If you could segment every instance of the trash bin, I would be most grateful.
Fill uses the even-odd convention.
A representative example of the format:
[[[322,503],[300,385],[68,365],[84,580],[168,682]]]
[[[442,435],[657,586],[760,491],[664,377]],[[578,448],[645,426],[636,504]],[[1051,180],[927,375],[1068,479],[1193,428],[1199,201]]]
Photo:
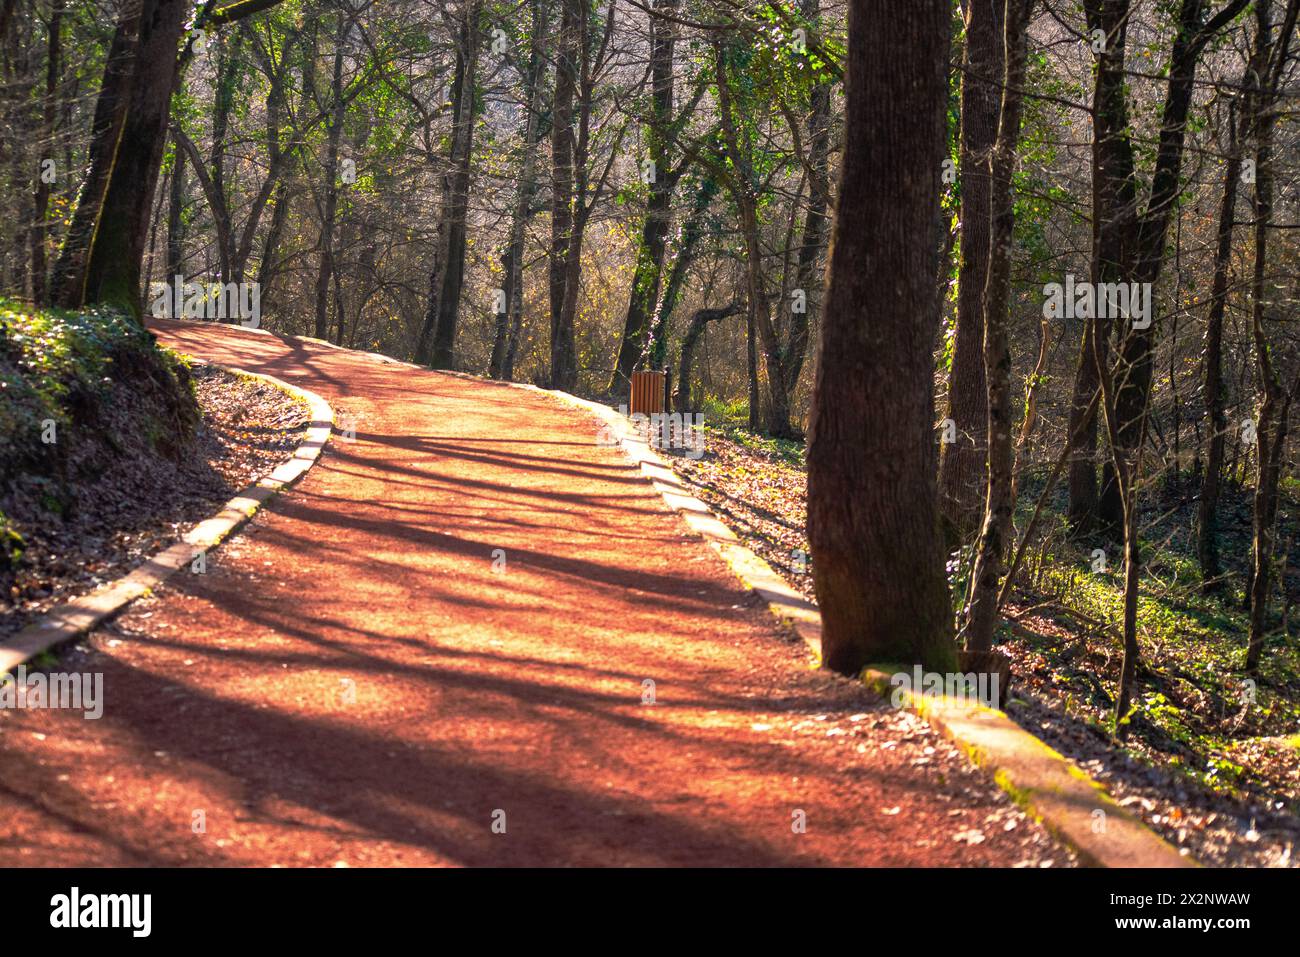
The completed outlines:
[[[629,414],[641,413],[647,415],[664,412],[665,373],[658,371],[639,371],[632,373]]]

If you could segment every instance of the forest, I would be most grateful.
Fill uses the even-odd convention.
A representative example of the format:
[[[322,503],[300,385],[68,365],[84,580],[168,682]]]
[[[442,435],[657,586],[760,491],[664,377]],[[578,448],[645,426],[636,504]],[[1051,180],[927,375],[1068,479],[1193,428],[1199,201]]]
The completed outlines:
[[[1300,442],[1294,428],[1300,364],[1300,0],[2,0],[0,4],[0,577],[15,630],[62,593],[48,570],[95,552],[88,517],[58,545],[41,528],[69,520],[85,477],[126,452],[174,459],[203,433],[201,406],[226,385],[190,368],[181,320],[208,322],[231,342],[299,342],[271,373],[308,369],[352,427],[343,451],[379,442],[378,372],[348,380],[338,349],[387,357],[384,389],[431,398],[437,382],[518,382],[627,413],[637,375],[652,372],[658,410],[702,423],[704,454],[650,438],[676,475],[819,616],[819,662],[832,673],[998,674],[998,709],[1090,774],[1146,826],[1204,863],[1288,867],[1300,832]],[[386,437],[411,472],[452,453],[449,436],[478,435],[490,407],[520,443],[534,435],[529,420],[459,396]],[[534,458],[567,462],[569,482],[594,481],[586,454],[538,447]],[[293,445],[276,439],[250,477]],[[390,495],[377,485],[354,489],[359,501]],[[201,481],[179,466],[162,484]]]

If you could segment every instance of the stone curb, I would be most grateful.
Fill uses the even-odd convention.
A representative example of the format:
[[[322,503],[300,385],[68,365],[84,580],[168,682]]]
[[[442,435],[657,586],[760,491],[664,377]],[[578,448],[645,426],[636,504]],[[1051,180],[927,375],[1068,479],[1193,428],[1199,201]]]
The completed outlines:
[[[285,383],[275,377],[212,364],[231,373],[263,381],[309,404],[310,420],[304,439],[288,460],[229,500],[218,514],[196,525],[177,543],[161,551],[123,577],[103,585],[92,592],[59,605],[0,645],[0,674],[10,671],[38,654],[75,639],[120,613],[130,602],[150,592],[179,569],[192,562],[196,555],[216,546],[245,523],[274,496],[298,481],[319,458],[332,432],[334,415],[331,406],[316,394]]]
[[[1001,712],[983,705],[892,686],[890,674],[868,667],[861,676],[865,684],[886,699],[901,694],[903,706],[919,714],[965,752],[975,764],[990,773],[1013,800],[1063,842],[1075,850],[1084,866],[1115,868],[1183,868],[1200,866],[1190,855],[1184,855],[1134,815],[1116,803],[1103,787],[1069,760]]]

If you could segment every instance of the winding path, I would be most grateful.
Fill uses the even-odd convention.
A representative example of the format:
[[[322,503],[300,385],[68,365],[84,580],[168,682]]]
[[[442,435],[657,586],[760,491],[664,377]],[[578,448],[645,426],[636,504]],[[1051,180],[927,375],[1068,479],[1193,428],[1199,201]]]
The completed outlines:
[[[207,575],[181,574],[68,655],[64,668],[104,672],[107,706],[98,722],[54,710],[0,714],[0,864],[430,865],[915,865],[1016,863],[1030,837],[1050,856],[1051,845],[1012,809],[1002,795],[916,719],[876,703],[852,684],[817,672],[704,543],[691,535],[617,450],[597,446],[595,420],[543,393],[395,365],[369,356],[222,326],[158,322],[161,341],[196,356],[273,375],[318,393],[355,421],[355,442],[336,434],[317,467],[209,558]],[[951,837],[970,828],[988,833],[980,844]]]

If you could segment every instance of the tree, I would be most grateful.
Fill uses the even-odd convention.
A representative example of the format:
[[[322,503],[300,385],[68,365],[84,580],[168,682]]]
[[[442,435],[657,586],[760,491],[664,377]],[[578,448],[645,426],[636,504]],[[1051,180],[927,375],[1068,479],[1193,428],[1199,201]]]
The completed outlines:
[[[186,160],[191,164],[213,219],[222,282],[243,283],[261,218],[276,188],[289,156],[280,146],[280,116],[283,97],[282,67],[272,63],[268,51],[256,46],[254,52],[268,78],[270,88],[266,100],[266,129],[267,171],[251,200],[242,230],[236,230],[232,208],[232,188],[227,181],[226,147],[238,80],[243,70],[241,52],[246,39],[241,30],[235,33],[228,51],[224,42],[218,41],[218,65],[213,100],[211,147],[206,163],[198,147],[186,133],[179,121],[173,122],[173,136],[178,147],[172,177],[171,225],[180,228],[179,205],[183,195]],[[182,273],[179,240],[174,251],[169,237],[169,277]],[[296,34],[286,39],[286,52],[296,40]]]
[[[180,0],[142,0],[142,11],[131,87],[125,117],[86,266],[81,302],[113,304],[140,315],[141,271],[152,199],[162,161],[171,97],[177,74],[177,48],[188,6]]]
[[[58,93],[61,71],[61,32],[64,9],[63,0],[53,0],[48,25],[45,101],[42,109],[41,140],[45,143],[51,143],[58,115]],[[31,237],[32,259],[32,295],[35,302],[43,302],[47,299],[46,276],[46,257],[49,226],[47,219],[51,191],[45,177],[38,177],[35,198],[34,221]]]
[[[544,134],[544,86],[542,79],[544,60],[542,46],[551,12],[550,0],[531,0],[531,25],[528,35],[528,54],[526,62],[519,69],[523,82],[522,103],[524,114],[517,182],[511,213],[511,223],[505,249],[500,258],[504,275],[502,289],[505,300],[497,314],[492,353],[489,362],[489,376],[511,380],[523,316],[523,261],[525,253],[525,231],[534,211],[533,201],[537,188],[537,148]]]
[[[647,183],[649,195],[641,231],[621,341],[608,391],[613,395],[625,394],[630,386],[630,378],[644,350],[644,333],[651,320],[658,297],[671,217],[673,193],[684,170],[682,166],[673,167],[671,148],[675,125],[673,121],[676,24],[666,17],[650,12],[651,40],[650,67],[652,85],[650,116],[646,124],[647,155],[643,175]],[[676,9],[678,0],[661,0],[659,7],[670,16]]]
[[[690,211],[679,231],[679,235],[672,261],[649,333],[647,348],[647,363],[652,368],[662,368],[666,358],[669,320],[680,299],[687,274],[695,262],[705,230],[705,219],[718,190],[717,182],[706,174],[696,188]]]
[[[719,308],[699,309],[692,317],[681,343],[678,373],[672,399],[673,410],[680,412],[692,412],[699,396],[692,395],[693,366],[695,350],[706,328],[708,323],[724,319],[741,311],[741,307],[735,303]]]
[[[967,651],[990,651],[997,621],[999,585],[1011,533],[1014,504],[1011,389],[1011,356],[1009,340],[1010,276],[1015,217],[1013,180],[1021,114],[1025,69],[1027,24],[1032,0],[997,0],[1005,4],[1003,20],[1004,30],[1005,70],[995,145],[987,161],[989,189],[988,261],[983,302],[984,357],[987,398],[987,490],[983,521],[971,581],[971,593],[963,635]]]
[[[1101,36],[1094,89],[1093,208],[1093,283],[1126,282],[1155,286],[1162,273],[1169,226],[1180,195],[1179,183],[1196,74],[1202,51],[1218,32],[1244,10],[1250,0],[1232,0],[1206,21],[1206,0],[1182,0],[1177,12],[1154,164],[1144,206],[1141,201],[1128,101],[1125,55],[1131,0],[1085,0],[1089,34]],[[1099,363],[1109,362],[1106,340],[1112,324],[1101,318],[1087,320],[1078,365],[1070,432],[1085,434],[1070,472],[1070,516],[1080,528],[1089,528],[1096,518],[1109,538],[1121,541],[1125,507],[1115,474],[1117,453],[1130,467],[1145,434],[1147,406],[1151,388],[1155,317],[1141,329],[1130,323],[1117,328],[1116,437],[1120,443],[1105,465],[1099,498],[1091,452],[1093,425],[1082,415],[1099,383]],[[1093,325],[1101,325],[1104,335],[1094,335]]]
[[[1250,617],[1246,669],[1255,673],[1261,662],[1267,630],[1267,615],[1272,582],[1279,485],[1291,404],[1300,392],[1300,361],[1295,361],[1294,383],[1285,385],[1281,365],[1286,352],[1270,340],[1269,329],[1277,298],[1267,272],[1269,238],[1274,208],[1274,143],[1280,85],[1300,11],[1300,0],[1289,0],[1277,41],[1273,41],[1272,0],[1256,0],[1256,44],[1261,53],[1256,62],[1260,68],[1252,77],[1251,128],[1255,148],[1254,249],[1251,282],[1251,324],[1259,395],[1255,427],[1256,481],[1253,499],[1252,565],[1249,586]]]
[[[91,149],[94,160],[61,256],[59,300],[67,308],[93,303],[115,304],[138,316],[141,312],[142,262],[148,234],[149,215],[163,157],[171,100],[178,73],[177,51],[189,5],[179,0],[141,0],[138,18],[126,13],[117,27],[97,107],[96,140]],[[198,18],[198,26],[220,26],[272,7],[280,0],[238,0]]]
[[[329,102],[331,106],[327,130],[325,158],[322,167],[321,189],[317,194],[320,217],[319,250],[319,263],[315,285],[314,305],[315,335],[317,339],[327,339],[329,331],[329,297],[331,281],[334,275],[335,249],[335,229],[338,212],[339,188],[339,163],[340,143],[347,106],[344,94],[344,63],[351,22],[347,12],[340,8],[336,28]]]
[[[1223,328],[1228,299],[1229,272],[1238,187],[1242,163],[1237,104],[1235,100],[1230,103],[1228,122],[1229,145],[1225,166],[1214,262],[1210,307],[1207,317],[1204,352],[1202,365],[1207,429],[1206,456],[1198,506],[1197,545],[1203,592],[1210,593],[1222,591],[1222,569],[1219,547],[1219,503],[1226,433],[1228,429],[1226,414],[1226,385],[1223,374]]]
[[[1244,9],[1248,0],[1232,0],[1204,23],[1204,0],[1182,0],[1177,12],[1153,171],[1144,206],[1141,199],[1129,113],[1125,59],[1131,0],[1088,0],[1085,6],[1090,33],[1099,38],[1094,98],[1092,283],[1125,282],[1154,286],[1161,276],[1169,225],[1180,195],[1179,182],[1197,66],[1205,44]],[[1107,536],[1124,544],[1123,638],[1124,651],[1115,711],[1116,735],[1126,734],[1132,688],[1140,657],[1136,626],[1141,562],[1138,519],[1141,450],[1146,437],[1148,404],[1152,383],[1155,319],[1153,311],[1144,324],[1097,317],[1086,320],[1073,397],[1069,434],[1084,437],[1070,473],[1070,515],[1080,529],[1090,528],[1096,519]],[[1109,448],[1099,499],[1090,451],[1097,405],[1103,416]],[[1109,367],[1111,325],[1117,336],[1115,369]],[[1092,393],[1100,389],[1101,402],[1093,404]]]
[[[131,4],[126,7],[117,23],[106,57],[103,77],[92,123],[88,171],[79,192],[73,217],[65,236],[55,268],[51,297],[56,304],[69,308],[80,306],[85,298],[85,270],[103,208],[104,198],[111,177],[116,150],[126,119],[139,36],[141,5]]]
[[[715,43],[715,73],[722,140],[727,156],[727,173],[725,180],[738,211],[741,236],[744,244],[747,316],[751,337],[756,337],[763,357],[763,370],[767,384],[766,429],[774,437],[793,438],[796,434],[791,425],[784,352],[771,313],[771,297],[761,238],[759,180],[754,161],[755,150],[746,119],[739,114],[733,90],[737,65],[733,62],[738,44]],[[759,416],[751,398],[750,422],[756,424]],[[751,397],[758,391],[751,386]],[[758,377],[751,373],[751,382]]]
[[[621,131],[617,133],[603,170],[594,178],[591,163],[594,136],[593,123],[597,81],[607,69],[616,19],[616,7],[612,3],[604,13],[603,27],[595,37],[591,29],[601,21],[593,16],[589,0],[560,0],[562,14],[556,61],[552,124],[552,231],[549,270],[551,331],[550,387],[571,392],[577,388],[578,366],[575,325],[582,274],[582,257],[585,231],[617,158]]]
[[[950,7],[946,0],[913,0],[906,5],[850,0],[845,145],[811,418],[809,449],[808,527],[815,588],[823,620],[822,655],[826,667],[849,674],[872,662],[919,663],[934,671],[952,672],[956,664],[938,508],[932,368],[941,310],[935,283],[940,232],[939,200],[944,152]]]
[[[959,169],[961,173],[960,247],[956,327],[945,417],[955,425],[955,439],[941,447],[939,487],[944,515],[955,532],[962,533],[977,527],[981,500],[987,419],[983,344],[984,296],[989,258],[990,189],[988,163],[997,135],[1001,94],[998,84],[1004,74],[1003,38],[1004,0],[966,0],[963,5],[967,30],[962,63]]]
[[[429,306],[416,354],[416,361],[444,369],[453,367],[457,321],[464,278],[467,218],[474,130],[477,112],[477,87],[476,78],[480,40],[479,24],[480,6],[477,0],[470,0],[457,27],[456,66],[452,92],[454,119],[447,168],[443,175],[442,205]]]
[[[792,312],[782,365],[784,377],[783,385],[788,399],[792,399],[807,357],[810,334],[817,299],[815,292],[820,283],[817,271],[824,249],[829,220],[827,215],[830,199],[829,164],[830,136],[831,86],[823,70],[812,66],[806,44],[804,54],[814,75],[809,90],[809,107],[806,119],[807,178],[809,183],[809,195],[800,237],[795,276],[795,288],[804,291],[807,298],[805,310]],[[800,14],[814,29],[820,13],[820,0],[801,0]],[[795,118],[787,114],[797,148],[799,143]]]

